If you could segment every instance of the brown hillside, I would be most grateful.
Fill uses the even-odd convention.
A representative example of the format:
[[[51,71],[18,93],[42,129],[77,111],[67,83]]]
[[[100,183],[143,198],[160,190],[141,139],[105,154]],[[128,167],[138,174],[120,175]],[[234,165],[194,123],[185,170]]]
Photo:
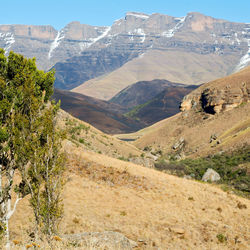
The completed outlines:
[[[174,115],[179,112],[179,106],[181,101],[183,97],[197,87],[197,86],[192,85],[184,87],[178,86],[169,87],[164,90],[157,95],[149,101],[141,105],[136,107],[130,111],[127,115],[130,117],[141,121],[149,126],[161,120]]]
[[[60,229],[60,235],[84,232],[100,232],[109,230],[120,232],[138,243],[138,249],[239,249],[247,249],[250,240],[248,232],[250,223],[249,218],[250,201],[225,192],[212,185],[183,179],[165,174],[157,171],[97,154],[83,151],[70,142],[66,142],[64,148],[67,153],[67,184],[63,195],[65,214]],[[22,200],[17,208],[17,212],[11,219],[11,239],[20,240],[22,245],[30,242],[26,235],[31,232],[31,223],[32,219],[31,212],[26,200]],[[76,249],[71,245],[63,242],[57,242],[57,249]],[[219,242],[220,236],[226,237],[225,242]],[[78,249],[84,249],[79,246]]]
[[[195,156],[200,155],[205,155],[218,152],[224,150],[230,150],[245,144],[250,144],[250,120],[249,116],[250,110],[249,96],[250,90],[250,66],[244,70],[231,76],[214,81],[203,85],[185,97],[182,103],[182,108],[183,112],[172,117],[159,122],[134,134],[117,136],[123,138],[137,139],[134,144],[142,149],[146,146],[151,146],[155,149],[162,149],[165,153],[172,154],[182,154]],[[174,144],[178,143],[181,140],[185,141],[182,148],[173,149]],[[215,134],[216,140],[211,139]]]
[[[56,101],[61,100],[61,108],[69,113],[75,117],[92,125],[102,131],[111,134],[129,132],[133,132],[138,130],[145,126],[144,124],[124,116],[121,113],[124,108],[116,104],[107,102],[83,95],[64,90],[55,89],[53,97]]]

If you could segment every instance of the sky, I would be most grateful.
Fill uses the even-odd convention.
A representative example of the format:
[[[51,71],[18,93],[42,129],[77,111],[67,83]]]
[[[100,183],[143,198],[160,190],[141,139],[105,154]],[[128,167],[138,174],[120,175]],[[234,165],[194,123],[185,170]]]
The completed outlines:
[[[250,0],[170,0],[90,0],[0,0],[0,7],[1,11],[0,18],[0,24],[8,24],[51,25],[58,30],[62,28],[71,21],[78,21],[85,24],[100,26],[110,26],[116,20],[125,16],[126,12],[133,11],[147,13],[145,14],[159,13],[177,17],[185,16],[188,12],[199,12],[206,15],[231,21],[238,22],[250,23]]]

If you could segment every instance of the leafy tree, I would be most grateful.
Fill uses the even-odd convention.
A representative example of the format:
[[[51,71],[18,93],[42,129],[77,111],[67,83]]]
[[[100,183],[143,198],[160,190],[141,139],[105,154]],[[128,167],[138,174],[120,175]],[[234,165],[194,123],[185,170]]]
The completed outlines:
[[[36,68],[35,59],[26,59],[21,55],[10,52],[6,59],[4,50],[0,49],[0,229],[4,234],[6,238],[6,248],[10,248],[9,237],[9,220],[15,211],[17,205],[20,200],[27,195],[31,194],[31,204],[33,208],[38,228],[42,226],[48,229],[44,231],[50,234],[54,232],[57,218],[61,215],[60,201],[61,179],[63,169],[62,158],[59,152],[61,138],[61,134],[55,128],[55,117],[59,106],[49,102],[49,99],[53,92],[54,72],[50,72],[46,73]],[[14,184],[14,177],[17,173],[21,177],[19,183]],[[51,181],[54,177],[55,182]]]

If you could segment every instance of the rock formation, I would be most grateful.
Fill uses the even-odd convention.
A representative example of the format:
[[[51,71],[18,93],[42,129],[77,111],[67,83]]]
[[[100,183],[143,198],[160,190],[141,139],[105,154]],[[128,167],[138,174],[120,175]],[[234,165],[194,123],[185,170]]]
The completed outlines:
[[[181,111],[187,111],[193,109],[203,111],[210,114],[214,114],[229,110],[250,101],[250,80],[248,74],[249,69],[246,69],[241,72],[232,75],[225,78],[220,79],[210,83],[205,84],[185,97],[182,102],[180,108]]]

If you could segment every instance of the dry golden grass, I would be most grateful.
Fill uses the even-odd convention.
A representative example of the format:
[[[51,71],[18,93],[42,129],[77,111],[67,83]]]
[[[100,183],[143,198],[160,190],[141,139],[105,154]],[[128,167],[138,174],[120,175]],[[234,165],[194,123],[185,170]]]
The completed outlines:
[[[217,153],[220,151],[231,150],[240,147],[245,144],[250,144],[250,129],[249,131],[250,123],[249,115],[250,109],[250,103],[247,103],[231,110],[215,115],[205,115],[207,119],[204,119],[204,114],[195,112],[191,110],[185,113],[180,113],[174,116],[161,121],[151,126],[134,133],[130,134],[116,135],[117,138],[126,139],[137,139],[133,144],[142,149],[146,146],[151,146],[155,150],[161,149],[164,153],[174,154],[172,147],[176,141],[178,141],[182,136],[186,142],[185,154],[194,157],[207,155]],[[221,142],[220,144],[210,143],[210,136],[216,134]]]
[[[97,152],[117,158],[122,157],[137,156],[141,155],[142,151],[131,144],[124,141],[118,140],[114,137],[110,135],[104,133],[87,123],[75,118],[64,111],[60,110],[58,118],[58,126],[63,129],[69,131],[77,127],[84,126],[88,130],[82,129],[77,130],[73,133],[68,132],[68,138],[81,149],[87,150],[88,151]]]
[[[150,169],[91,152],[82,151],[69,141],[64,147],[68,155],[66,176],[67,180],[63,196],[65,213],[60,229],[60,235],[84,232],[93,232],[110,230],[120,232],[139,244],[139,249],[155,249],[159,247],[163,249],[247,249],[250,243],[249,230],[250,223],[249,218],[250,201],[222,191],[218,187],[208,184],[187,180],[172,176]],[[32,214],[28,205],[27,200],[23,200],[18,207],[17,211],[11,221],[11,239],[20,241],[22,246],[30,243],[27,234],[32,231]],[[65,249],[65,243],[56,241],[54,249]],[[220,243],[217,235],[228,237],[226,242]]]

